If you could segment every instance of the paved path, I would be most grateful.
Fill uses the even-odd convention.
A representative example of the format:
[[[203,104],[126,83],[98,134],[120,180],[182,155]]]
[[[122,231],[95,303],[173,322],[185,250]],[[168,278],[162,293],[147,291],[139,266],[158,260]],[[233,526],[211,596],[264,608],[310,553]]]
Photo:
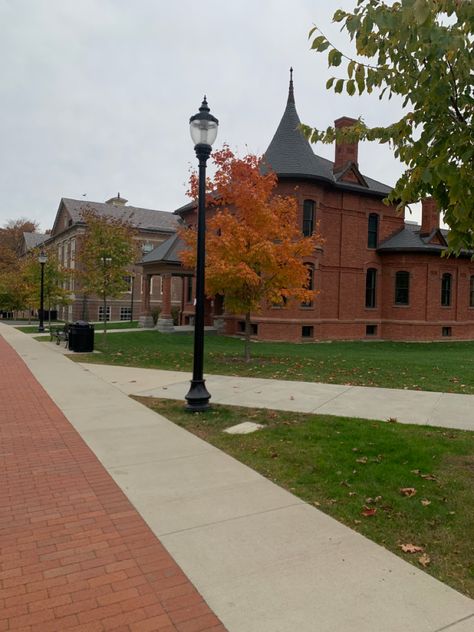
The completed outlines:
[[[471,632],[474,628],[474,602],[273,484],[255,472],[129,398],[117,388],[52,350],[51,345],[39,343],[12,329],[0,326],[0,332],[14,347],[49,394],[117,483],[228,630],[235,632]],[[32,537],[36,538],[36,528],[31,524]]]
[[[201,630],[217,632],[225,629],[181,570],[97,459],[11,347],[0,336],[0,440],[2,456],[2,486],[0,492],[0,630],[31,632],[78,630],[92,632],[107,630],[138,632],[181,632]]]
[[[455,394],[339,385],[254,378],[248,378],[206,375],[206,385],[212,396],[212,402],[226,404],[261,407],[283,410],[385,420],[394,418],[403,423],[426,424],[437,426],[470,430],[474,431],[474,395]],[[177,399],[183,399],[189,388],[190,373],[94,364],[82,364],[85,369],[128,394]]]

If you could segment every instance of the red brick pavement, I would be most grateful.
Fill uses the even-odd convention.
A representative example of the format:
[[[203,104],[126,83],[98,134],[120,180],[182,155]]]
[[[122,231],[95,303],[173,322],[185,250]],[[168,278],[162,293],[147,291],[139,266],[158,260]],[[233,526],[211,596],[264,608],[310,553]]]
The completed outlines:
[[[0,631],[33,632],[154,632],[225,632],[225,628],[84,442],[11,347],[0,337],[0,533]]]

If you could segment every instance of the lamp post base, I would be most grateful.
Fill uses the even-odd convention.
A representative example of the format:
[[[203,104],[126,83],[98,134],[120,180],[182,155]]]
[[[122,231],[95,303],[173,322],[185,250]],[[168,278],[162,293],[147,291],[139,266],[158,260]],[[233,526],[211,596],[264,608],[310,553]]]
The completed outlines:
[[[44,326],[43,325],[39,325],[38,327],[38,331],[39,333],[43,333],[45,330]]]
[[[203,412],[209,409],[209,401],[211,396],[206,388],[204,379],[200,380],[191,380],[191,386],[185,398],[187,402],[185,409],[190,412]]]

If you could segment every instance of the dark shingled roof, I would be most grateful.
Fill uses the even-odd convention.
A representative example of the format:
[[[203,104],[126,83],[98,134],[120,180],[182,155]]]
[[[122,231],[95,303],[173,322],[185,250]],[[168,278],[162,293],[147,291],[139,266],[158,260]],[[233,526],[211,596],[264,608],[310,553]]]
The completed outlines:
[[[167,232],[174,232],[178,224],[179,220],[173,213],[169,212],[135,207],[85,201],[66,198],[62,198],[61,201],[70,215],[74,223],[78,223],[82,222],[82,212],[88,208],[93,210],[99,215],[110,217],[129,223],[136,228],[152,230],[161,230]]]
[[[175,234],[169,238],[143,257],[141,263],[161,263],[159,262],[174,264],[181,264],[181,260],[178,254],[187,247],[177,234]]]
[[[24,232],[23,234],[25,245],[27,251],[31,249],[35,248],[49,239],[52,236],[48,234],[43,234],[31,232]]]
[[[295,105],[293,86],[293,82],[290,78],[289,94],[285,111],[274,136],[263,158],[271,169],[276,172],[279,177],[288,178],[308,178],[327,182],[340,189],[362,192],[385,196],[391,191],[390,187],[364,175],[367,187],[358,184],[338,181],[333,173],[333,162],[314,154],[310,144],[302,133],[299,127],[301,123]]]
[[[429,243],[438,230],[433,231],[430,235],[422,237],[420,234],[421,226],[416,224],[406,223],[404,228],[400,231],[387,239],[378,246],[377,252],[381,253],[390,252],[418,252],[438,254],[446,250],[446,246],[436,243]],[[448,230],[444,229],[439,229],[442,236],[447,243]],[[469,254],[466,250],[461,254]]]

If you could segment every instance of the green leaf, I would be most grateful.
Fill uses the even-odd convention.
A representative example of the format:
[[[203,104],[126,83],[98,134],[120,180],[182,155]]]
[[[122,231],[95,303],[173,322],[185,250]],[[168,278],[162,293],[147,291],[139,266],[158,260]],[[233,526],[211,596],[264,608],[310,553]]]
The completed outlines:
[[[344,84],[344,80],[342,79],[338,79],[335,85],[334,91],[337,93],[341,93],[343,89]]]
[[[346,82],[346,87],[347,93],[351,96],[353,96],[355,92],[355,81],[352,79],[351,79]]]
[[[332,86],[335,80],[335,78],[333,77],[326,82],[326,89],[330,89]]]
[[[430,16],[431,12],[429,4],[427,0],[416,0],[413,9],[415,20],[418,25],[423,25],[427,20]]]
[[[323,35],[320,35],[313,40],[311,47],[311,49],[319,51],[324,50],[321,47],[323,44],[328,43],[326,39]]]
[[[339,50],[335,49],[333,49],[329,52],[328,57],[328,62],[329,66],[338,66],[341,64],[342,58],[342,54]]]

